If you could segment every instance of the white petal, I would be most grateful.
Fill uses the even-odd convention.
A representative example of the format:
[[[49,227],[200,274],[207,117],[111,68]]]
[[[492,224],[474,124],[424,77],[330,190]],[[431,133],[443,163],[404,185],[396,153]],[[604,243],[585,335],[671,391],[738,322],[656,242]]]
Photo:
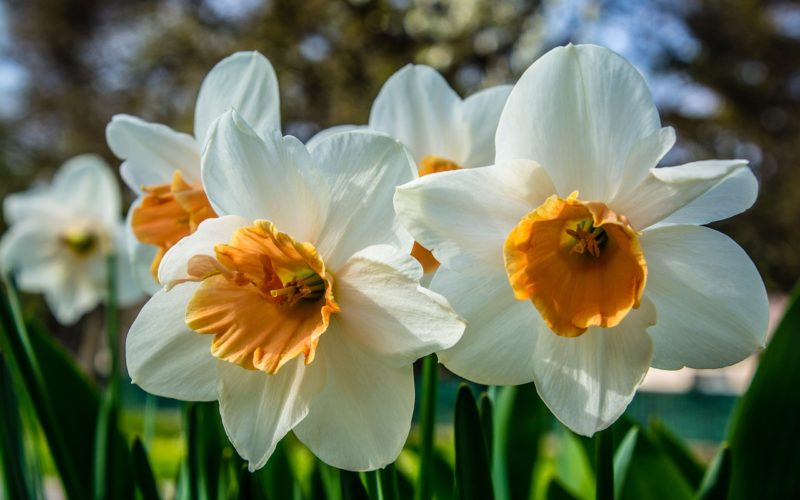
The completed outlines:
[[[175,131],[164,125],[151,123],[129,115],[115,115],[106,127],[106,140],[113,153],[124,162],[121,169],[122,178],[130,188],[138,193],[142,186],[170,183],[174,172],[179,169],[188,183],[200,183],[200,157],[198,144],[192,136]]]
[[[447,297],[455,311],[467,320],[467,327],[461,340],[451,348],[438,353],[439,359],[449,370],[466,379],[486,385],[515,385],[533,381],[532,362],[535,343],[542,321],[531,301],[517,301],[503,269],[492,277],[476,277],[442,268],[436,272],[430,287]]]
[[[178,285],[169,291],[160,290],[142,308],[128,333],[126,343],[126,360],[128,372],[133,382],[149,392],[160,396],[192,401],[211,401],[217,399],[217,381],[216,360],[209,351],[213,335],[198,334],[187,327],[185,321],[185,307],[199,285],[195,282]]]
[[[397,366],[409,365],[419,358],[431,353],[451,346],[461,337],[465,324],[457,315],[443,297],[421,287],[419,281],[422,275],[421,266],[409,255],[389,246],[372,246],[354,255],[336,274],[336,299],[342,311],[335,316],[343,335],[367,348],[388,358]]]
[[[10,229],[4,234],[0,243],[0,261],[3,273],[14,272],[17,277],[17,283],[23,291],[40,292],[48,289],[54,280],[61,281],[63,276],[67,271],[65,266],[64,249],[58,239],[57,229],[47,224],[48,219],[32,217],[12,225]]]
[[[631,311],[621,324],[609,329],[591,328],[581,336],[572,338],[557,336],[544,326],[537,338],[535,349],[534,371],[536,387],[543,401],[559,420],[576,433],[588,436],[608,427],[622,414],[634,395],[635,390],[649,368],[653,353],[653,343],[645,330],[656,321],[656,311],[652,304],[643,300],[639,309]]]
[[[626,193],[638,186],[650,172],[650,168],[655,168],[659,162],[673,146],[676,140],[675,132],[672,127],[665,127],[650,135],[641,139],[634,144],[624,166],[622,177],[617,193]]]
[[[251,224],[250,220],[234,215],[207,219],[200,224],[195,232],[181,240],[175,245],[169,249],[162,259],[158,270],[159,280],[162,285],[168,285],[173,281],[188,278],[187,269],[189,260],[196,255],[203,255],[216,256],[214,248],[216,244],[229,242],[235,231],[240,228]]]
[[[225,431],[240,456],[249,462],[251,472],[264,466],[280,440],[305,417],[309,410],[309,402],[325,385],[326,368],[323,360],[318,355],[311,365],[305,366],[300,357],[287,363],[273,376],[258,370],[247,370],[237,365],[224,361],[218,361],[220,411]]]
[[[91,310],[100,303],[104,294],[104,288],[91,280],[87,274],[68,270],[63,280],[55,282],[44,291],[45,299],[51,311],[59,323],[68,326],[77,322],[83,315]],[[103,259],[98,259],[97,266],[103,266]]]
[[[462,108],[463,118],[469,132],[468,137],[468,145],[469,153],[461,167],[470,168],[494,164],[495,154],[495,135],[499,118],[509,94],[513,87],[509,85],[502,85],[489,88],[476,93],[464,100]]]
[[[116,257],[115,261],[116,265],[117,300],[120,307],[126,308],[142,300],[144,296],[144,291],[135,276],[135,269],[130,263],[124,225],[122,223],[118,223],[113,234],[115,246]]]
[[[324,357],[328,368],[327,383],[324,390],[312,400],[307,417],[295,427],[295,435],[321,460],[337,468],[357,471],[381,468],[394,461],[399,454],[409,433],[414,403],[414,383],[412,365],[394,367],[380,356],[339,335],[334,317],[329,330],[320,338],[317,358]]]
[[[324,139],[326,139],[331,136],[344,132],[356,130],[370,130],[367,126],[344,124],[346,125],[339,125],[327,128],[320,131],[306,141],[306,145],[307,149],[311,150],[320,142]]]
[[[605,200],[615,193],[624,176],[633,173],[625,170],[627,159],[638,140],[655,133],[661,128],[658,113],[642,75],[626,60],[608,49],[587,45],[574,46],[570,45],[552,50],[540,58],[522,75],[508,99],[499,123],[496,137],[497,161],[512,159],[529,159],[540,163],[547,171],[561,196],[565,197],[577,189],[582,199]],[[645,171],[654,165],[639,165]]]
[[[658,310],[658,322],[650,331],[655,347],[653,366],[657,368],[676,369],[686,366],[697,368],[717,368],[738,362],[763,346],[768,323],[768,301],[764,286],[755,267],[743,250],[725,235],[708,228],[697,226],[672,226],[644,231],[640,240],[648,266],[648,276],[645,295],[652,300]]]
[[[263,138],[258,136],[235,111],[229,111],[216,121],[210,132],[203,155],[202,177],[206,193],[216,212],[221,215],[239,215],[253,220],[264,219],[272,221],[279,231],[289,234],[298,241],[315,241],[324,222],[323,207],[327,207],[328,187],[314,175],[311,158],[304,145],[295,138],[288,136],[282,138],[279,133],[267,134]]]
[[[211,124],[224,113],[233,108],[260,134],[280,131],[280,103],[277,77],[269,60],[255,50],[251,52],[238,52],[220,61],[206,76],[199,91],[195,111],[194,132],[199,144],[203,144]]]
[[[467,269],[470,273],[483,272],[493,273],[496,269],[503,269],[503,245],[509,233],[519,222],[522,217],[540,205],[554,190],[543,168],[530,161],[508,161],[501,165],[439,173],[426,176],[398,188],[395,197],[395,208],[401,222],[423,246],[433,251],[435,257],[447,267],[455,269]]]
[[[746,210],[754,204],[758,194],[758,182],[749,168],[741,168],[734,171],[696,199],[674,212],[656,226],[684,224],[701,225],[731,217]]]
[[[462,101],[438,72],[431,67],[420,65],[407,65],[398,71],[387,80],[375,100],[371,109],[369,124],[371,129],[387,133],[401,142],[408,148],[416,162],[429,155],[437,155],[462,165],[467,156],[468,148],[461,110]]]
[[[100,156],[85,154],[73,158],[64,163],[55,176],[51,188],[51,194],[64,212],[95,218],[111,227],[119,221],[121,206],[121,196],[119,187],[116,179],[110,168]]]
[[[329,268],[336,270],[354,253],[371,245],[388,243],[410,252],[413,241],[395,217],[392,200],[396,186],[415,178],[415,167],[401,144],[386,135],[368,131],[350,131],[331,136],[321,141],[310,151],[331,194],[327,218],[316,243],[317,249]]]
[[[679,220],[687,217],[693,221],[714,221],[716,215],[732,215],[749,207],[755,199],[754,179],[746,181],[743,190],[741,179],[748,176],[741,170],[749,170],[745,160],[707,160],[673,167],[653,168],[643,182],[627,193],[621,193],[608,204],[618,213],[626,215],[636,230],[642,230],[666,219],[674,213]],[[682,216],[677,212],[705,195],[713,197],[705,201],[701,199]],[[727,198],[728,195],[735,196],[743,194],[743,198]],[[710,202],[719,200],[719,206],[713,206]]]

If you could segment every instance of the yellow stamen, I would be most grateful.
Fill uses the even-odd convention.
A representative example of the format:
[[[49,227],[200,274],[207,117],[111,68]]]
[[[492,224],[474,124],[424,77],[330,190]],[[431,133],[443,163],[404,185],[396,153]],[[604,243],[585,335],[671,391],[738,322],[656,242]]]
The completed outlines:
[[[61,235],[61,241],[76,257],[85,257],[93,253],[99,248],[101,238],[93,231],[85,229],[69,229]]]
[[[538,208],[524,217],[508,236],[504,250],[504,259],[507,273],[516,298],[520,300],[531,300],[552,331],[561,336],[579,336],[592,326],[611,327],[620,323],[632,308],[638,308],[646,282],[647,268],[643,253],[638,241],[638,236],[624,216],[618,215],[601,202],[584,202],[577,199],[577,192],[565,199],[552,195]]]

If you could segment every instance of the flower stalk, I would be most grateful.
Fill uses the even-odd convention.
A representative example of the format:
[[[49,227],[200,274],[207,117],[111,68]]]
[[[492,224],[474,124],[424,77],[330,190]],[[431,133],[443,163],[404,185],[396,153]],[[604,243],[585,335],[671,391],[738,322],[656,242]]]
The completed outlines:
[[[434,438],[438,373],[438,362],[435,354],[431,354],[422,359],[422,394],[420,406],[420,454],[420,466],[417,481],[416,500],[426,500],[431,498],[430,476],[432,465],[432,458]]]

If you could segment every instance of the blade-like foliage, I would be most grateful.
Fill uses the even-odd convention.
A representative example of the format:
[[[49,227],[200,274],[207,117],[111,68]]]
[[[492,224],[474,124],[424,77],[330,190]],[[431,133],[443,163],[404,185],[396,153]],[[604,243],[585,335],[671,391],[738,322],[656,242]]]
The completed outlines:
[[[749,389],[739,404],[730,436],[732,462],[730,498],[800,498],[800,454],[796,453],[800,442],[800,371],[800,288],[794,294],[781,322],[762,357]]]
[[[466,385],[462,385],[459,390],[456,402],[455,415],[456,486],[459,497],[465,500],[488,500],[494,498],[490,472],[487,448],[484,437],[484,433],[477,406],[471,389]]]

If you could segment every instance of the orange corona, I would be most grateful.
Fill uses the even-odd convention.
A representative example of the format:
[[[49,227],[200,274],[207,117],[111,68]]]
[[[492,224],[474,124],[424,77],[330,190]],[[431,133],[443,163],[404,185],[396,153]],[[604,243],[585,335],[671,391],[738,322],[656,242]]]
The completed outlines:
[[[637,234],[624,216],[618,215],[601,202],[579,200],[576,192],[565,200],[553,194],[539,207],[524,217],[508,236],[504,250],[505,267],[516,298],[520,300],[531,300],[551,330],[561,336],[573,337],[581,335],[591,326],[610,327],[618,325],[631,309],[639,307],[647,276],[647,267]]]

